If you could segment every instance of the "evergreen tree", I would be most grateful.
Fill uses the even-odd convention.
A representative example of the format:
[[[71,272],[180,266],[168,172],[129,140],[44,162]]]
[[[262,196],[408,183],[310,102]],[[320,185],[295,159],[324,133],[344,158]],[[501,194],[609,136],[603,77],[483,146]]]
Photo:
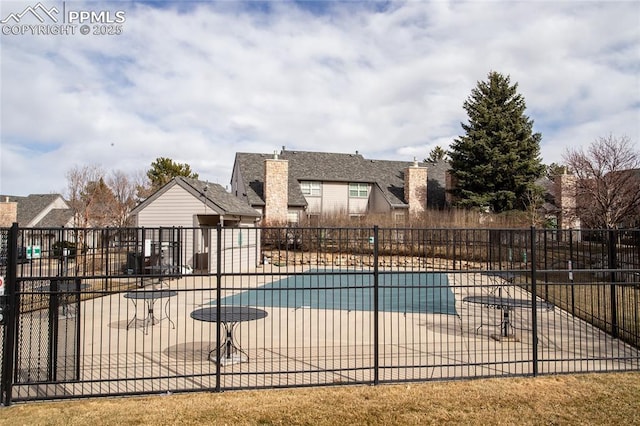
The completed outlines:
[[[153,162],[152,162],[150,170],[146,173],[151,183],[151,189],[155,190],[166,184],[174,177],[181,176],[196,179],[198,179],[198,174],[193,172],[188,164],[184,163],[176,163],[171,159],[163,157],[159,157]]]
[[[426,162],[430,162],[435,163],[437,162],[445,159],[447,155],[447,152],[440,146],[436,146],[435,148],[431,150],[428,157],[425,161]]]
[[[525,210],[528,205],[527,196],[534,187],[534,181],[544,173],[544,168],[539,157],[541,134],[532,132],[533,122],[524,114],[526,108],[524,99],[517,91],[517,83],[511,86],[509,77],[496,72],[489,72],[487,81],[479,82],[463,105],[469,117],[468,124],[460,123],[466,134],[454,140],[448,153],[451,161],[452,173],[456,180],[456,187],[453,191],[458,200],[457,206],[488,208],[497,213],[514,209]]]

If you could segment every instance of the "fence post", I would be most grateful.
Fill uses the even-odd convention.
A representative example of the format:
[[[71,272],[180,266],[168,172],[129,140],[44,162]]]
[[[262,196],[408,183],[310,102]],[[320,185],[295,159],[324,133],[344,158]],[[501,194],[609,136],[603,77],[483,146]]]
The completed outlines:
[[[102,229],[102,247],[104,247],[104,254],[105,252],[104,261],[104,265],[105,269],[104,274],[104,285],[105,291],[111,291],[111,283],[113,281],[109,279],[110,273],[110,262],[109,264],[110,255],[109,251],[110,245],[110,240],[109,242],[110,236],[109,227],[105,228],[107,229]]]
[[[374,274],[373,303],[374,311],[373,324],[374,346],[373,350],[374,352],[374,385],[379,385],[379,299],[379,233],[379,229],[378,225],[374,225],[373,231],[374,235]]]
[[[537,282],[536,277],[536,264],[537,260],[536,247],[536,227],[531,225],[530,235],[531,271],[531,292],[532,310],[531,315],[533,327],[532,328],[532,364],[534,377],[538,375],[538,348],[537,325],[537,290],[536,286]]]
[[[222,293],[221,289],[222,275],[222,224],[218,223],[216,227],[216,274],[216,318],[218,319],[216,323],[216,342],[221,342],[221,324],[220,320],[221,316],[221,298]],[[217,393],[221,391],[221,370],[220,366],[221,358],[221,351],[219,348],[216,352],[216,383],[215,388]]]
[[[0,398],[5,406],[10,406],[12,399],[12,382],[15,359],[15,336],[17,325],[17,304],[16,295],[18,238],[19,228],[17,223],[13,223],[9,231],[7,259],[7,274],[5,284],[5,294],[3,297],[6,302],[4,308],[5,321],[6,321],[3,346],[2,379],[0,386],[0,391],[2,394]]]
[[[575,291],[573,271],[573,262],[574,258],[573,247],[573,230],[569,228],[569,278],[571,289],[571,314],[575,316]],[[576,267],[578,267],[577,262],[576,263]]]
[[[549,299],[548,292],[549,292],[548,277],[548,272],[547,274],[548,266],[547,262],[548,244],[548,238],[547,234],[548,230],[543,228],[542,232],[543,232],[544,249],[543,251],[544,259],[543,266],[545,271],[544,276],[544,299],[547,300]]]
[[[608,267],[610,271],[610,280],[611,284],[610,289],[611,317],[612,337],[618,337],[617,298],[616,295],[616,274],[615,270],[617,267],[617,259],[616,242],[617,232],[611,228],[609,231],[609,244]]]

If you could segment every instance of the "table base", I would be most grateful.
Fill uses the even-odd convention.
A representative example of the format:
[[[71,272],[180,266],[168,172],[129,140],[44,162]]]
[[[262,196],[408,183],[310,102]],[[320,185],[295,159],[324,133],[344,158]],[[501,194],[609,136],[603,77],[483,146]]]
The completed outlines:
[[[234,364],[245,363],[249,361],[249,358],[243,353],[238,353],[227,356],[224,352],[221,354],[220,365],[225,366]],[[216,362],[216,356],[217,348],[209,352],[208,360],[211,362]]]
[[[494,340],[500,342],[507,341],[514,342],[518,342],[521,340],[514,334],[508,335],[504,336],[506,335],[491,334],[489,337]]]
[[[227,335],[224,343],[217,348],[210,351],[208,357],[209,361],[216,362],[217,360],[217,352],[220,351],[220,365],[224,366],[227,365],[245,362],[249,362],[249,357],[247,353],[237,345],[235,344],[233,336],[233,329],[235,324],[229,326],[225,326]]]
[[[137,305],[136,301],[132,299],[136,312],[131,320],[127,324],[126,330],[128,330],[133,327],[139,327],[137,324],[141,322],[145,334],[148,334],[149,327],[158,324],[163,320],[167,319],[170,323],[173,329],[175,329],[175,324],[169,316],[167,311],[168,302],[169,301],[165,302],[165,316],[156,317],[155,315],[153,306],[156,300],[150,300],[146,301],[147,305],[147,310],[145,318],[137,318]]]

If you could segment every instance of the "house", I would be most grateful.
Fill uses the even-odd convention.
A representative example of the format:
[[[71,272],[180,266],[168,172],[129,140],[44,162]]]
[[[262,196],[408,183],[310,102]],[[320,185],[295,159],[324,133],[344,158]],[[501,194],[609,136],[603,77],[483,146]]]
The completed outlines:
[[[28,259],[41,257],[42,253],[48,252],[61,235],[52,228],[68,227],[73,225],[73,213],[68,204],[60,194],[33,194],[26,196],[10,196],[4,195],[0,196],[0,227],[9,227],[16,222],[20,228],[40,228],[43,230],[30,233],[30,241],[28,246],[23,248]]]
[[[220,185],[183,177],[175,177],[131,211],[135,227],[150,228],[142,238],[145,242],[144,257],[147,263],[170,264],[190,267],[205,272],[216,271],[216,256],[211,248],[216,246],[216,227],[219,223],[223,227],[226,262],[225,268],[237,268],[237,265],[252,266],[259,264],[259,233],[246,229],[254,226],[261,216],[258,212],[228,192]],[[162,230],[161,227],[185,229]]]
[[[60,194],[33,194],[26,196],[8,196],[4,195],[0,196],[0,227],[9,227],[16,221],[21,228],[42,228],[53,227],[72,226],[73,222],[73,214],[68,204]]]
[[[586,179],[580,180],[578,176],[564,172],[546,180],[552,183],[543,186],[546,190],[546,197],[555,209],[549,215],[555,217],[558,229],[579,229],[585,226],[589,228],[603,228],[607,226],[603,221],[601,208],[595,208],[599,203],[593,198],[595,193],[600,193],[605,198],[612,197],[605,201],[610,203],[611,213],[619,219],[615,225],[619,228],[635,228],[640,221],[640,169],[629,169],[609,173],[598,179]]]
[[[279,154],[236,153],[231,182],[231,193],[246,202],[263,216],[264,223],[272,224],[297,223],[304,221],[315,224],[322,215],[343,214],[353,218],[373,213],[387,214],[397,221],[403,221],[411,215],[423,213],[427,207],[442,208],[445,204],[445,177],[448,166],[447,162],[429,163],[377,160],[367,159],[357,153],[353,154],[282,150]]]

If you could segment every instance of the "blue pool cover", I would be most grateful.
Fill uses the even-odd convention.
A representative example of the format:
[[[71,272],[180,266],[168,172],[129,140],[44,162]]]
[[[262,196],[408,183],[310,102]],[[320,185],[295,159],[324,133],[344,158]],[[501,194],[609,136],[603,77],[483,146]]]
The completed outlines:
[[[374,278],[373,273],[362,274],[339,273],[343,271],[310,270],[306,274],[294,275],[221,299],[221,305],[296,308],[304,308],[367,311],[373,311]],[[379,273],[379,310],[388,312],[419,313],[456,314],[454,296],[449,286],[446,274],[434,273],[394,273]]]

